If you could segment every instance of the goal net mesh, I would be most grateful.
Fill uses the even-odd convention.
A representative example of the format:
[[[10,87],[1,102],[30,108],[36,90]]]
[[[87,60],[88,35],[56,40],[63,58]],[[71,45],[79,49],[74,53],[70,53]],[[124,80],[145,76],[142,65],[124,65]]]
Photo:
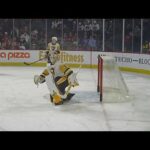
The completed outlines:
[[[103,56],[98,58],[102,60],[97,62],[101,64],[98,64],[98,83],[100,95],[102,96],[102,101],[105,102],[124,102],[129,100],[129,91],[127,86],[124,80],[122,73],[121,73],[117,64],[114,57],[107,56]]]

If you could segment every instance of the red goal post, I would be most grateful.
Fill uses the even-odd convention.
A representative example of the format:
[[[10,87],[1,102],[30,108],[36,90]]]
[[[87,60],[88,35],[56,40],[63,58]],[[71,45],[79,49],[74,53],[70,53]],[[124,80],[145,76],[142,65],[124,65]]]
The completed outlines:
[[[99,54],[98,57],[98,78],[97,82],[98,80],[97,85],[97,92],[100,92],[100,102],[102,102],[103,98],[103,60],[101,56]]]
[[[97,82],[97,91],[99,94],[100,98],[100,102],[111,102],[109,103],[118,102],[125,102],[129,100],[130,100],[130,98],[129,91],[122,74],[117,63],[116,62],[115,57],[111,56],[102,55],[98,55],[98,65],[97,69],[98,73]]]

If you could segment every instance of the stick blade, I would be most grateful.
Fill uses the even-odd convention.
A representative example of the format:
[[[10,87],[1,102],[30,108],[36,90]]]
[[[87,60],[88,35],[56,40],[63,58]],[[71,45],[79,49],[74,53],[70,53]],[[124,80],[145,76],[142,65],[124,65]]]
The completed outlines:
[[[31,65],[29,63],[25,62],[23,63],[26,65]]]

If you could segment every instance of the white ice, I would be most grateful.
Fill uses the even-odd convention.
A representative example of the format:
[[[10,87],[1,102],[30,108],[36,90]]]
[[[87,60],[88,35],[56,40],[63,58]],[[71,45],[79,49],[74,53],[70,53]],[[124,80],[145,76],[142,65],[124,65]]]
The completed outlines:
[[[76,94],[70,103],[60,106],[55,106],[50,103],[49,96],[49,92],[47,88],[46,84],[41,84],[38,88],[34,85],[33,80],[33,76],[42,72],[44,68],[22,67],[0,67],[0,130],[3,131],[150,131],[150,76],[139,75],[126,73],[122,73],[132,96],[133,100],[128,102],[122,103],[99,103],[99,96],[96,90],[96,86],[97,74],[96,70],[85,69],[81,69],[79,73],[78,78],[80,86],[73,89],[72,91],[76,93]]]

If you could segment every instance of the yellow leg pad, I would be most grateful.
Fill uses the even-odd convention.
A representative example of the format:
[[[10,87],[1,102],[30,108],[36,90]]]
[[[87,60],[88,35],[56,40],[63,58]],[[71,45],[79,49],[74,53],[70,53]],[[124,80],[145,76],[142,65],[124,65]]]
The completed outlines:
[[[62,100],[60,96],[56,94],[53,96],[53,102],[56,104],[60,103]]]

